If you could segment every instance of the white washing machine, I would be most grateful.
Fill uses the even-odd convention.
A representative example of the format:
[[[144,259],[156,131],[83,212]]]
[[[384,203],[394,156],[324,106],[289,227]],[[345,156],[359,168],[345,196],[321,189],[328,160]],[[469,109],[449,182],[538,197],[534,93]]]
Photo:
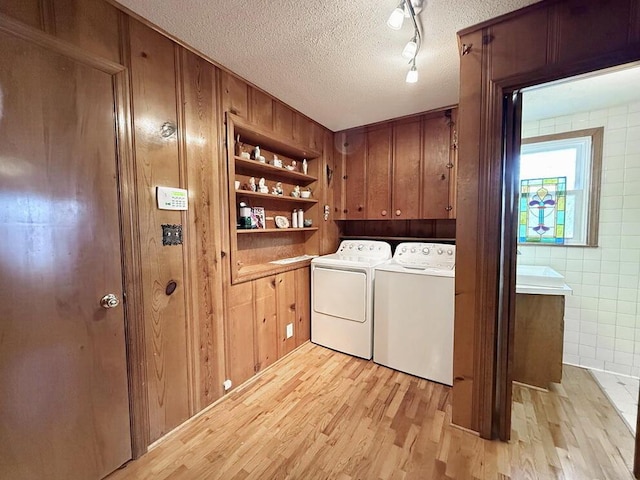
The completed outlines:
[[[349,240],[341,243],[336,253],[315,258],[311,261],[311,342],[345,353],[367,359],[372,359],[373,327],[373,314],[374,278],[376,266],[391,259],[391,248],[388,243],[379,241],[354,241]]]
[[[443,244],[423,243],[401,243],[397,247],[392,261],[376,268],[374,319],[374,362],[412,375],[451,386],[453,379],[453,336],[454,312],[455,246]]]

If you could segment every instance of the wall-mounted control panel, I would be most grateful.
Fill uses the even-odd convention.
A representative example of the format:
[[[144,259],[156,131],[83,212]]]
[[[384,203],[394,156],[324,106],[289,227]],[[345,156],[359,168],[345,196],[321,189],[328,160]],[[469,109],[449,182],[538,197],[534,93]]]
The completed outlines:
[[[188,210],[188,190],[178,188],[157,186],[156,188],[157,202],[158,208],[164,210]]]

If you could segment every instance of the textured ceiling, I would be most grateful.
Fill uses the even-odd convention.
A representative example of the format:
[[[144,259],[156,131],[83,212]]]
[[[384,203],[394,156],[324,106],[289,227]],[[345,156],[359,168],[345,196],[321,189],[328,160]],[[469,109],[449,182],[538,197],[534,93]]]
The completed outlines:
[[[399,53],[413,34],[408,20],[398,32],[386,27],[386,20],[399,0],[327,0],[311,1],[287,0],[141,0],[117,0],[122,4],[232,71],[330,129],[336,131],[458,103],[459,75],[459,60],[456,31],[533,3],[538,0],[427,0],[418,18],[423,28],[424,42],[416,61],[420,78],[417,84],[405,84],[405,77],[409,66]]]

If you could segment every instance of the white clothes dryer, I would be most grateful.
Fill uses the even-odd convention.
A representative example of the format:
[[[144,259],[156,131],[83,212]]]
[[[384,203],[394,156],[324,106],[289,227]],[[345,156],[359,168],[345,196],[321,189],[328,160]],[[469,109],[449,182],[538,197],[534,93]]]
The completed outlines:
[[[311,342],[345,353],[367,359],[372,359],[373,329],[373,307],[375,267],[391,259],[391,247],[387,242],[348,240],[341,243],[336,253],[314,258],[311,263]]]
[[[454,312],[455,245],[424,243],[401,243],[397,247],[392,261],[376,268],[375,300],[374,315],[374,362],[416,376],[451,386],[453,382],[453,336]]]

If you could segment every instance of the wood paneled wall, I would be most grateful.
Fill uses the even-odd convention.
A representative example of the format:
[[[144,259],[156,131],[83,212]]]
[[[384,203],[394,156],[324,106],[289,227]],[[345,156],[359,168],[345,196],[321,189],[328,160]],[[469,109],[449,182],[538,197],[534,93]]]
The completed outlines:
[[[253,344],[253,299],[243,299],[246,289],[231,289],[228,265],[228,212],[224,114],[227,110],[326,154],[316,167],[322,190],[315,192],[325,203],[337,201],[326,186],[326,165],[337,171],[332,155],[333,133],[251,85],[104,0],[2,0],[0,13],[83,49],[88,54],[126,66],[130,85],[130,121],[119,127],[131,132],[131,179],[121,178],[121,200],[134,206],[131,215],[137,222],[127,238],[134,238],[133,273],[129,280],[137,283],[142,294],[126,300],[135,303],[136,318],[128,318],[129,328],[141,337],[128,340],[138,345],[140,361],[131,366],[138,381],[132,390],[136,442],[135,455],[143,454],[145,447],[223,395],[222,381],[227,377],[247,378],[254,373],[254,351],[246,352],[245,343]],[[189,188],[190,199],[188,212],[157,210],[155,196],[156,185]],[[273,322],[273,346],[260,348],[266,364],[300,344],[298,331],[295,338],[280,342],[280,326]],[[320,253],[329,253],[337,248],[338,231],[330,217],[315,236]],[[161,224],[183,224],[184,244],[180,246],[163,246]],[[305,310],[290,310],[299,295],[296,290],[288,290],[297,293],[264,302],[275,310],[277,300],[289,314],[285,322],[294,322]],[[298,288],[308,279],[308,268],[286,279]],[[164,139],[159,130],[166,121],[178,127],[176,133]],[[228,310],[233,311],[232,322],[243,321],[249,328],[232,328],[234,335],[229,335]],[[171,280],[178,284],[171,295],[165,289]],[[249,293],[260,290],[262,283],[249,284]]]
[[[510,386],[508,380],[509,336],[513,321],[499,313],[501,294],[515,300],[515,280],[511,275],[515,262],[515,228],[511,241],[502,245],[502,228],[512,230],[513,218],[502,218],[502,201],[510,201],[496,194],[516,162],[508,157],[503,165],[503,95],[524,87],[640,60],[640,8],[637,0],[548,0],[460,32],[461,60],[461,83],[459,113],[459,151],[457,207],[457,272],[465,275],[456,275],[456,309],[454,355],[453,423],[479,432],[483,437],[499,436],[504,439],[509,436]],[[504,341],[498,343],[498,334]]]

